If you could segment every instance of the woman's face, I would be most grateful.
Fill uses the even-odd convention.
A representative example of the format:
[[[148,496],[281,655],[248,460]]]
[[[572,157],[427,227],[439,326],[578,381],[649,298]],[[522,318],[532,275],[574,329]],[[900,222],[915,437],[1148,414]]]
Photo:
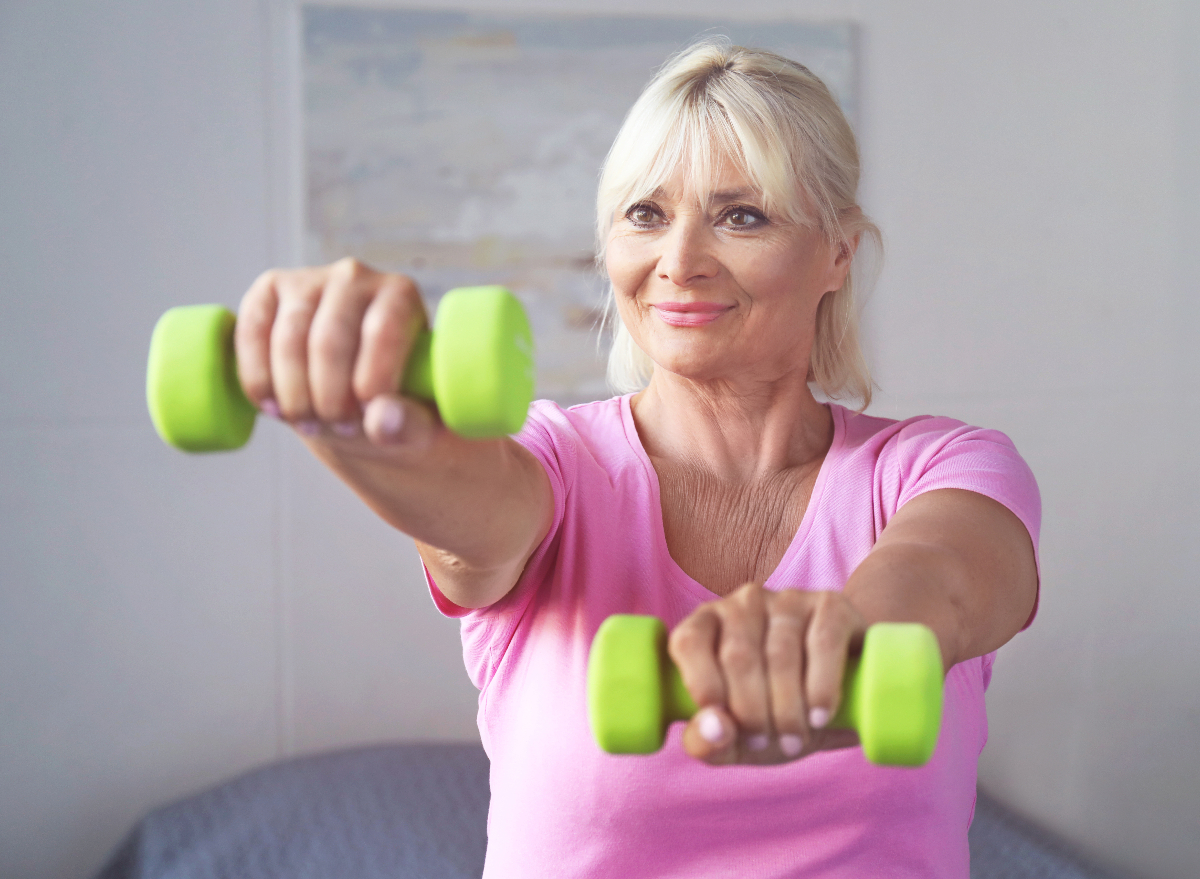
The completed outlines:
[[[697,381],[773,381],[798,371],[806,380],[818,304],[825,293],[842,287],[851,256],[828,243],[820,232],[794,225],[782,217],[766,214],[762,197],[732,163],[726,162],[702,193],[690,190],[680,174],[646,199],[619,209],[607,242],[606,263],[621,318],[638,344],[660,368]]]

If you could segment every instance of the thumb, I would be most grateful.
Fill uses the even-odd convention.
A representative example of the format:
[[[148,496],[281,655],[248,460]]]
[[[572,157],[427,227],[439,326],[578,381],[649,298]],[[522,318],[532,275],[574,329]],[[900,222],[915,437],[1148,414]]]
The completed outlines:
[[[722,765],[736,762],[738,758],[737,724],[724,708],[717,706],[708,706],[701,709],[688,723],[684,730],[683,737],[684,750],[691,756],[712,765]]]
[[[382,394],[372,399],[365,407],[363,418],[364,433],[373,444],[380,446],[402,446],[415,450],[429,445],[441,425],[430,408],[411,399],[394,394]]]

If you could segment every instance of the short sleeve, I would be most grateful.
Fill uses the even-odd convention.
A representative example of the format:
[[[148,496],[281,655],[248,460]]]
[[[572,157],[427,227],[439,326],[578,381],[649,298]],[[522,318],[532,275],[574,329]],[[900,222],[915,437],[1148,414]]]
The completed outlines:
[[[1040,580],[1039,542],[1041,518],[1040,494],[1034,475],[1009,438],[999,431],[972,427],[947,418],[922,418],[905,422],[894,436],[884,479],[885,493],[894,497],[893,513],[914,497],[929,491],[947,488],[963,489],[984,495],[1005,506],[1023,523],[1030,537]],[[1036,606],[1025,626],[1032,622]]]

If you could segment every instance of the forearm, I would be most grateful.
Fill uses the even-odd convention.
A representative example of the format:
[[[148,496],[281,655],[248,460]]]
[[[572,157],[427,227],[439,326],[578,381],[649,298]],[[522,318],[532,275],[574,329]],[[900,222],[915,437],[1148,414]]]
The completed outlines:
[[[413,538],[443,591],[452,601],[466,607],[484,606],[498,599],[514,585],[528,559],[549,528],[553,502],[548,480],[538,461],[512,439],[466,440],[442,429],[427,446],[411,449],[392,447],[382,449],[365,440],[318,439],[306,441],[313,453],[345,482],[383,520]]]
[[[875,547],[847,581],[844,591],[868,623],[887,620],[923,622],[937,635],[946,667],[997,649],[1021,629],[1031,613],[1037,590],[1037,576],[1031,541],[1023,525],[1011,512],[987,498],[967,491],[945,490],[918,497],[897,514]]]
[[[893,545],[874,552],[863,561],[848,581],[844,591],[868,623],[891,621],[920,622],[930,627],[938,638],[945,669],[965,659],[985,653],[1000,646],[1007,638],[998,641],[988,636],[986,620],[974,619],[977,615],[960,599],[967,589],[965,573],[956,561],[934,548]]]

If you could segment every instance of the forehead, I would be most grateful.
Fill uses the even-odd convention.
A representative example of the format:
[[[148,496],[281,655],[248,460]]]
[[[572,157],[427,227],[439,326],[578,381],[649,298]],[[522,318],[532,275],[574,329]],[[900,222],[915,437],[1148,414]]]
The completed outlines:
[[[647,195],[654,199],[677,203],[686,202],[697,202],[702,204],[723,203],[762,199],[762,191],[734,161],[724,157],[715,167],[705,170],[679,166],[667,179],[661,181]]]

